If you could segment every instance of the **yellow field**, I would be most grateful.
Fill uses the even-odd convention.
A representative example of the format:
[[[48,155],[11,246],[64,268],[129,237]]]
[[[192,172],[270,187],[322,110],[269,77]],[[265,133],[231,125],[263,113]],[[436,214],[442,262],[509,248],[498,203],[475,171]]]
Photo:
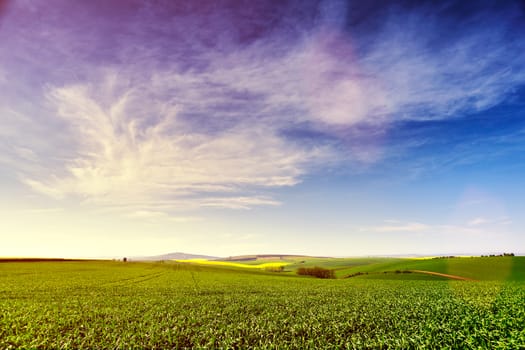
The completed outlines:
[[[222,261],[216,261],[201,259],[191,259],[187,260],[174,260],[177,262],[192,263],[206,265],[224,266],[231,267],[237,267],[251,269],[269,269],[283,267],[290,264],[290,262],[271,262],[259,264],[246,264],[234,262]]]

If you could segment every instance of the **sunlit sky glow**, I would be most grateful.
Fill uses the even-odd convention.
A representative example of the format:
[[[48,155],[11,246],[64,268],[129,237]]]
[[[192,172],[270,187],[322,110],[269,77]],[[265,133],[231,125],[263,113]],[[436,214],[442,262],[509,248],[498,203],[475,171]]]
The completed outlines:
[[[408,254],[478,254],[508,252],[525,253],[525,18],[525,9],[521,1],[220,1],[140,1],[0,0],[0,256],[91,257],[152,255],[178,251],[221,256],[260,253],[281,253],[340,256]]]

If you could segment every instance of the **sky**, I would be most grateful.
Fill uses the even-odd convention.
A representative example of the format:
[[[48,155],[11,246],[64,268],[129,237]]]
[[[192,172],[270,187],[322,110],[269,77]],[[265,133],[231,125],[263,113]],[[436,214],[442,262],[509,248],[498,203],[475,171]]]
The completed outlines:
[[[145,256],[179,251],[217,256],[272,253],[337,256],[525,253],[525,4],[521,1],[261,1],[15,0],[0,0],[0,256],[79,257]]]

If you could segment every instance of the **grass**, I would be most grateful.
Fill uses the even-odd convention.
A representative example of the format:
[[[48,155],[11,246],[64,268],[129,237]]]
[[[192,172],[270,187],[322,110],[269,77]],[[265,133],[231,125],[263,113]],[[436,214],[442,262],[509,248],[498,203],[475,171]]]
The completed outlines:
[[[408,280],[437,281],[446,281],[450,278],[445,277],[427,274],[415,273],[397,273],[394,271],[390,271],[386,272],[375,272],[359,275],[352,278],[378,280],[397,280],[401,281]]]
[[[316,266],[338,270],[349,268],[364,266],[376,263],[383,263],[397,261],[400,259],[392,258],[372,258],[366,257],[368,258],[302,258],[293,260],[288,268],[291,269],[302,267],[312,267]]]
[[[525,281],[525,257],[466,257],[444,258],[378,258],[374,257],[362,258],[323,258],[301,257],[286,257],[288,258],[271,260],[265,259],[250,260],[245,262],[241,261],[230,262],[224,261],[190,260],[186,261],[194,264],[209,265],[248,269],[269,269],[282,266],[287,274],[294,274],[300,268],[310,268],[316,266],[329,269],[333,269],[337,278],[342,278],[359,273],[367,273],[371,274],[410,270],[419,270],[442,273],[477,280],[496,281],[500,280],[511,281]],[[425,275],[417,277],[413,275],[404,274],[400,276],[367,277],[379,279],[387,278],[404,279],[415,279],[436,280],[436,276]]]
[[[330,280],[297,277],[290,274],[264,272],[258,269],[232,268],[223,266],[174,263],[131,263],[89,261],[85,262],[13,262],[0,264],[0,348],[34,348],[49,349],[72,348],[148,348],[153,349],[176,348],[404,348],[426,347],[451,348],[523,348],[525,344],[524,283],[496,281],[473,282],[442,280],[409,280],[397,278],[416,274],[384,274],[393,279],[374,279],[371,274],[357,278]]]
[[[460,257],[456,258],[424,259],[399,259],[342,269],[338,271],[338,276],[350,275],[359,272],[379,272],[401,270],[422,270],[460,276],[477,280],[495,281],[499,280],[508,281],[525,281],[525,257]]]

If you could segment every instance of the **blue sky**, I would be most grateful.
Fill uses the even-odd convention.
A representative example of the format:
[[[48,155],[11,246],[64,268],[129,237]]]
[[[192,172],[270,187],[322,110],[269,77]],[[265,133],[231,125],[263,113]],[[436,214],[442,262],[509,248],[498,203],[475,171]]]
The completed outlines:
[[[0,256],[47,256],[80,257],[149,255],[180,251],[222,256],[256,253],[283,253],[343,256],[366,255],[524,253],[525,95],[525,10],[521,2],[475,1],[263,1],[155,1],[19,1],[0,2],[0,211]]]

